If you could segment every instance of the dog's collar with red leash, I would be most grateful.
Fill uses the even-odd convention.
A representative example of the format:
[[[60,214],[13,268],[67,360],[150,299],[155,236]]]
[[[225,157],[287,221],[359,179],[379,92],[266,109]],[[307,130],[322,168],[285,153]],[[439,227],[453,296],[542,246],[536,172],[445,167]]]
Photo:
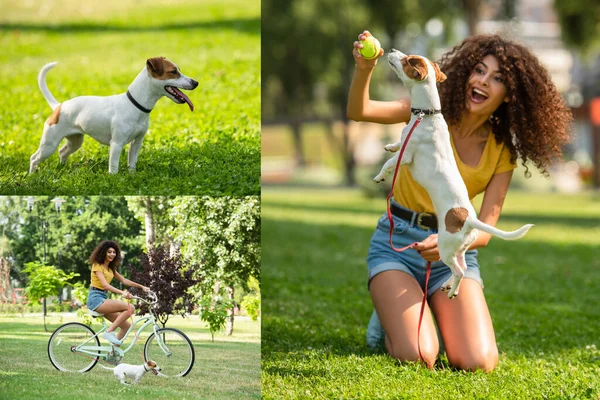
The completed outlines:
[[[411,108],[411,113],[417,115],[424,114],[422,115],[428,116],[437,114],[441,114],[442,110],[440,109],[423,109]]]
[[[394,187],[401,162],[403,154],[413,132],[420,123],[425,115],[433,115],[441,112],[441,110],[424,110],[411,108],[411,112],[418,116],[417,119],[411,128],[402,145],[397,162],[392,183],[392,188],[387,197],[387,212],[390,225],[390,229],[389,233],[390,237],[389,242],[392,249],[398,252],[401,252],[414,247],[418,244],[418,241],[402,248],[396,248],[393,244],[393,232],[394,226],[390,203],[391,198],[393,195]],[[427,363],[422,355],[420,347],[420,332],[424,310],[427,298],[429,277],[431,272],[431,262],[427,261],[427,266],[424,293],[419,318],[418,325],[417,340],[419,357],[423,362]]]

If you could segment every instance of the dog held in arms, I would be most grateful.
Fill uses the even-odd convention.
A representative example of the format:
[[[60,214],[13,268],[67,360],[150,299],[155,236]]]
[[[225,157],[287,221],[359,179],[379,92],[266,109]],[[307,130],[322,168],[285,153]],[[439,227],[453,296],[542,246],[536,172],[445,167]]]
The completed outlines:
[[[129,143],[128,164],[130,171],[135,170],[140,149],[149,125],[149,114],[159,99],[164,95],[179,105],[187,102],[192,112],[194,107],[191,101],[180,89],[193,90],[198,86],[198,82],[182,74],[175,64],[163,57],[155,57],[147,60],[146,65],[130,85],[126,93],[110,96],[81,96],[59,103],[50,92],[46,83],[46,75],[57,63],[46,64],[41,70],[38,76],[38,85],[44,97],[53,111],[50,117],[46,120],[39,148],[30,158],[30,173],[33,173],[39,164],[55,152],[63,138],[67,139],[66,143],[59,151],[60,163],[65,163],[69,155],[81,148],[85,133],[101,143],[110,146],[109,161],[109,173],[117,173],[120,155],[124,146]]]
[[[458,294],[460,284],[466,271],[465,253],[477,237],[477,229],[507,240],[515,240],[524,236],[533,225],[528,224],[515,231],[505,232],[478,220],[477,215],[469,199],[467,189],[458,170],[451,145],[448,127],[441,113],[441,103],[435,82],[443,82],[446,78],[437,65],[423,57],[412,55],[408,56],[397,50],[393,49],[388,57],[389,64],[410,91],[412,112],[411,119],[403,131],[401,141],[393,144],[386,145],[385,150],[397,153],[384,164],[380,172],[373,180],[378,183],[384,180],[386,175],[395,168],[399,155],[398,151],[406,139],[409,132],[421,113],[422,120],[413,133],[402,156],[401,164],[406,164],[412,176],[428,193],[432,201],[435,213],[438,217],[438,248],[442,262],[450,267],[453,275],[441,288],[449,291],[448,297],[453,298]]]
[[[147,360],[144,364],[140,365],[120,364],[114,368],[110,368],[104,367],[106,369],[113,370],[114,375],[119,379],[121,383],[127,385],[126,378],[133,378],[132,384],[137,384],[141,378],[145,375],[145,373],[151,371],[154,375],[158,375],[161,370],[154,361]]]

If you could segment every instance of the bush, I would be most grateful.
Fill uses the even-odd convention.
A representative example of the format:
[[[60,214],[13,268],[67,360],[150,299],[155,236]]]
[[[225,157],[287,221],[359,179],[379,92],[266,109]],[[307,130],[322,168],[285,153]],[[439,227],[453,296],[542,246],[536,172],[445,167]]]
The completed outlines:
[[[23,314],[27,311],[27,307],[23,304],[0,303],[0,313],[5,314]]]
[[[254,321],[256,321],[260,315],[261,311],[261,299],[260,295],[251,294],[244,297],[242,301],[242,306],[245,310],[248,316]]]

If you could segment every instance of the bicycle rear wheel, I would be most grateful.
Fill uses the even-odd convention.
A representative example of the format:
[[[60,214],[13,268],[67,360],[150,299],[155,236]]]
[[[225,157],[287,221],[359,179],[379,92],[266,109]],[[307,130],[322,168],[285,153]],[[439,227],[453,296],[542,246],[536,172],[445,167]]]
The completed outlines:
[[[157,338],[156,333],[152,333],[146,342],[144,349],[144,354],[147,360],[151,360],[155,362],[161,370],[158,374],[167,377],[186,376],[191,370],[195,360],[195,354],[193,346],[188,337],[182,332],[176,329],[170,328],[165,328],[157,330],[159,337]]]
[[[56,329],[51,336],[48,342],[48,355],[53,366],[60,371],[69,372],[86,372],[92,369],[98,361],[98,357],[74,353],[73,349],[87,341],[91,345],[95,345],[100,346],[100,342],[92,329],[84,324],[74,322],[65,324]]]

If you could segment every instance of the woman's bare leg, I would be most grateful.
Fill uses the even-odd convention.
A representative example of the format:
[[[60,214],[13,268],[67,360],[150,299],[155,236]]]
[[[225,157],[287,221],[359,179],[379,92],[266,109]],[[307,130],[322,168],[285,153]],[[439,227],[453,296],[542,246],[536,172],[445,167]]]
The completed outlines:
[[[120,340],[122,340],[131,325],[128,321],[130,319],[126,319],[119,327],[120,329],[116,337]],[[109,314],[104,314],[104,317],[108,319],[109,321],[113,322],[117,319],[120,314],[121,313],[111,313]]]
[[[98,307],[95,311],[107,315],[111,315],[115,313],[119,313],[117,317],[113,320],[110,320],[113,322],[107,330],[106,332],[113,332],[118,327],[126,323],[128,318],[133,315],[134,311],[134,307],[131,305],[125,302],[113,300],[106,300],[103,304]],[[118,339],[121,339],[124,335],[126,331],[122,329],[119,333]]]
[[[423,292],[414,277],[402,271],[389,270],[376,275],[370,282],[370,292],[376,310],[386,334],[385,342],[387,350],[391,356],[403,361],[416,361],[420,359],[419,355],[417,337],[419,316],[423,296]],[[439,349],[439,342],[429,307],[426,303],[419,340],[421,352],[429,368],[433,368]]]
[[[498,365],[498,351],[492,322],[481,285],[475,280],[466,278],[461,284],[460,294],[453,299],[449,299],[446,293],[439,290],[432,295],[429,302],[435,316],[442,337],[449,363],[460,369],[473,371],[477,369],[481,369],[490,372]]]

